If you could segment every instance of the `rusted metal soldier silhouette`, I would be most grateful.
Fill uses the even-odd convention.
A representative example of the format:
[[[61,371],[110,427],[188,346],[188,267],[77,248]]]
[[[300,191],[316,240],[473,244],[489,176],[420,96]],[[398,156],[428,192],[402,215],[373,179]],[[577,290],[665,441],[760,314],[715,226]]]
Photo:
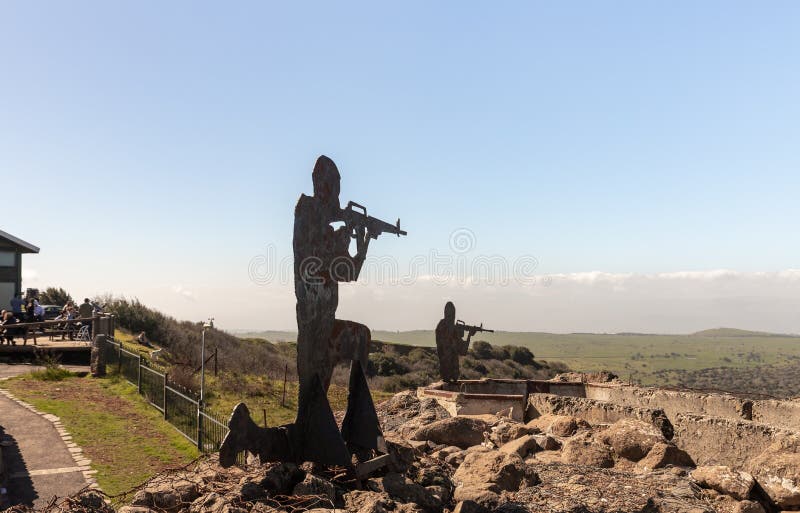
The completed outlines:
[[[456,324],[456,310],[454,304],[448,301],[444,308],[444,318],[440,320],[435,330],[437,351],[441,378],[447,382],[452,382],[457,380],[460,374],[459,355],[466,355],[472,333],[468,333],[466,339],[463,339],[463,331],[458,330]]]
[[[482,324],[478,326],[467,325],[462,321],[456,321],[456,310],[453,302],[447,302],[444,308],[444,318],[439,321],[435,331],[441,378],[447,382],[453,382],[459,379],[460,373],[459,356],[466,356],[471,338],[476,332],[493,332],[493,330],[483,329]]]
[[[393,225],[367,215],[365,208],[351,201],[343,210],[339,204],[340,175],[334,162],[326,156],[319,156],[312,174],[314,196],[301,195],[295,209],[293,248],[297,326],[297,366],[299,381],[298,413],[294,423],[276,428],[260,428],[254,424],[245,405],[237,405],[229,423],[230,431],[220,451],[220,460],[223,465],[232,464],[238,452],[246,450],[259,454],[262,461],[308,461],[331,465],[350,465],[352,452],[361,458],[366,452],[381,449],[382,436],[365,377],[371,334],[367,327],[359,323],[335,319],[338,302],[338,283],[357,280],[363,266],[370,241],[385,232],[403,235],[399,221]],[[351,365],[348,405],[340,433],[326,397],[334,367],[339,363],[349,361]],[[356,240],[356,254],[352,257],[348,251],[351,239]],[[334,229],[333,224],[342,222],[343,226]]]
[[[339,199],[340,187],[340,174],[334,162],[326,156],[319,156],[312,174],[314,193],[312,197],[301,195],[296,207],[293,239],[297,329],[297,368],[299,380],[298,414],[295,424],[308,430],[311,421],[308,417],[311,395],[319,391],[314,389],[316,376],[319,380],[323,392],[327,392],[335,364],[355,360],[366,366],[371,336],[369,329],[361,324],[336,319],[339,282],[355,281],[359,275],[365,259],[370,239],[365,226],[352,227],[346,224],[335,229],[330,224],[342,221]],[[349,250],[350,240],[355,237],[357,253],[351,257]]]

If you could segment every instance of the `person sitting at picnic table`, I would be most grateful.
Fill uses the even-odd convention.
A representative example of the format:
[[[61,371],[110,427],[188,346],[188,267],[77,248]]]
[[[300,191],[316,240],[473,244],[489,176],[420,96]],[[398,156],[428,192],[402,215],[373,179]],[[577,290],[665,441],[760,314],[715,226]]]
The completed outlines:
[[[62,308],[61,314],[53,320],[62,321],[72,320],[76,318],[77,314],[71,300]],[[72,323],[65,323],[57,325],[62,331],[62,339],[63,341],[68,333],[70,340],[74,340],[74,329]]]
[[[61,314],[66,318],[67,315],[70,310],[74,310],[74,304],[72,300],[70,300],[62,307]]]
[[[3,332],[2,337],[9,345],[16,345],[16,343],[13,338],[18,335],[18,329],[12,326],[21,322],[16,318],[12,312],[4,311],[2,321],[0,324],[3,328]]]
[[[78,318],[78,313],[74,306],[70,306],[67,310],[66,320],[74,320]],[[76,327],[74,323],[67,323],[67,329],[68,335],[70,340],[74,340],[75,331],[75,327]],[[63,341],[63,335],[62,338]]]
[[[10,302],[12,310],[13,315],[15,315],[19,320],[23,320],[23,309],[25,302],[22,296],[22,292],[17,292]],[[0,322],[2,322],[1,318]]]
[[[24,322],[35,322],[34,305],[34,299],[32,298],[26,302],[25,311],[25,317]]]
[[[45,314],[43,306],[41,306],[37,299],[33,299],[33,310],[34,318],[35,322],[44,322],[44,314]]]

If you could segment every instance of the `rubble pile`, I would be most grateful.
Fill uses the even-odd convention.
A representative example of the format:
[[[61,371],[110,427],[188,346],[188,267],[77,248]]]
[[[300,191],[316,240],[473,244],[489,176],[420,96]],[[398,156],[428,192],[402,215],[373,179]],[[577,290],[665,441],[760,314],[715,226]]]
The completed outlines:
[[[420,399],[411,391],[399,393],[377,407],[387,442],[395,455],[396,465],[378,471],[358,485],[340,469],[315,470],[310,464],[272,463],[222,469],[214,456],[199,461],[187,468],[157,476],[126,498],[118,513],[278,513],[347,511],[357,513],[490,513],[531,512],[552,513],[756,513],[800,509],[800,438],[781,440],[743,470],[720,465],[695,466],[691,456],[675,445],[657,426],[643,420],[626,418],[607,425],[593,425],[583,419],[567,415],[544,414],[526,423],[495,415],[452,417],[433,399]]]

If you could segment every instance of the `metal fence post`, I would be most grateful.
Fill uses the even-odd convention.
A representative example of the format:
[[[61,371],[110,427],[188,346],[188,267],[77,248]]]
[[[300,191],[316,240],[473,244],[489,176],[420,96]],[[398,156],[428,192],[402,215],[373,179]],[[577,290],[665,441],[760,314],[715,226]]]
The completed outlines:
[[[166,421],[168,417],[167,410],[167,383],[168,373],[166,372],[164,373],[163,390],[163,410],[164,418]]]
[[[202,409],[202,403],[198,401],[197,412],[197,448],[202,454],[203,450],[203,444],[202,439],[203,431],[202,426],[203,422]]]
[[[118,344],[118,374],[121,374],[122,370],[121,368],[122,366],[121,354],[122,350],[122,344],[120,341]]]
[[[137,391],[140,396],[142,393],[142,358],[141,353],[138,357],[137,378]]]

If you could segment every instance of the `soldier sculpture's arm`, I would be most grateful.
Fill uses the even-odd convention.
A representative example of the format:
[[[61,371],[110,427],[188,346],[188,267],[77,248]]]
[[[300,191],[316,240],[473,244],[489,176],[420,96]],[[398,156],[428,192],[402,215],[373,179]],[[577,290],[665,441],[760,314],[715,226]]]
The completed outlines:
[[[370,241],[370,236],[366,227],[360,226],[353,228],[343,226],[336,230],[335,234],[337,238],[337,248],[335,260],[332,265],[334,279],[339,282],[345,282],[356,281],[359,276],[365,260]],[[351,238],[355,238],[356,242],[356,254],[352,257],[349,252],[349,245]]]

